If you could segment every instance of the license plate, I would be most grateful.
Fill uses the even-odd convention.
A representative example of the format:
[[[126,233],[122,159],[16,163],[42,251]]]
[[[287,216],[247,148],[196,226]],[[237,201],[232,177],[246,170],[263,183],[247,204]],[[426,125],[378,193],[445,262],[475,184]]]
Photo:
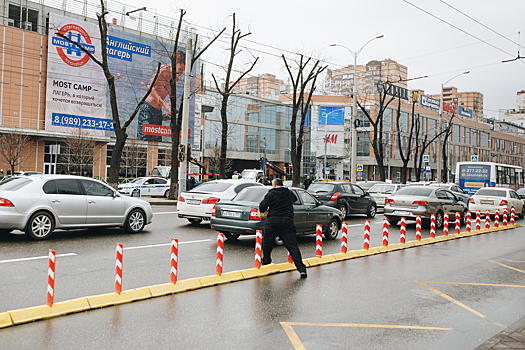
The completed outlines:
[[[482,200],[481,199],[480,204],[488,204],[493,205],[494,203],[494,201],[486,200]]]
[[[240,218],[242,213],[240,212],[224,211],[222,213],[223,218],[224,217],[229,217],[236,218]]]
[[[201,201],[200,200],[192,199],[186,199],[186,203],[189,204],[195,205],[199,205]]]
[[[411,216],[412,214],[411,212],[407,211],[394,211],[393,213],[394,215],[403,216]]]

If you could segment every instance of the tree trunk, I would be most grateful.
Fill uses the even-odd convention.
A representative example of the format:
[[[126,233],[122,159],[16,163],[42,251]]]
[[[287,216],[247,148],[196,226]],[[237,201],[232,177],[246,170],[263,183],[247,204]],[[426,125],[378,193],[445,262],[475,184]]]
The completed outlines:
[[[229,95],[225,94],[227,95],[223,95],[222,103],[221,108],[221,144],[220,151],[219,172],[220,178],[226,179],[226,166],[228,134],[227,108]]]

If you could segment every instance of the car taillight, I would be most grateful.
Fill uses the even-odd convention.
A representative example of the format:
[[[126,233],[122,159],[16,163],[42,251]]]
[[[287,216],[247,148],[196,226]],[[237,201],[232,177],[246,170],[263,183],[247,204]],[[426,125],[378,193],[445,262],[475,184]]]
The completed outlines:
[[[427,201],[414,201],[413,204],[420,206],[427,206],[429,205]]]
[[[0,206],[5,207],[14,207],[13,203],[9,200],[8,199],[0,198]]]
[[[207,198],[202,201],[202,204],[214,204],[220,201],[220,198],[212,197],[208,198]]]
[[[254,208],[253,207],[250,211],[250,220],[262,220],[260,216],[259,217],[259,213],[258,209]]]
[[[179,202],[185,202],[185,200],[182,196],[181,194],[178,199]]]
[[[339,192],[337,192],[333,194],[330,200],[331,201],[336,201],[339,197],[341,193]]]
[[[473,198],[469,198],[469,203],[474,204],[475,204],[475,202]]]
[[[394,203],[396,202],[392,199],[388,198],[385,199],[385,204]]]
[[[500,206],[503,205],[508,205],[508,201],[506,200],[502,200],[500,204]]]
[[[216,217],[216,205],[214,205],[212,212],[212,216],[215,217]]]

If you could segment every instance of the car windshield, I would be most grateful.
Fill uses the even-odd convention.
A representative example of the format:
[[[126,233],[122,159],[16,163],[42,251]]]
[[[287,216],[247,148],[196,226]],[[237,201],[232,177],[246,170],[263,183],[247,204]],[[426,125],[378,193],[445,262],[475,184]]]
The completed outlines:
[[[395,195],[404,196],[414,196],[429,197],[433,190],[432,188],[411,187],[405,187],[397,191]]]
[[[506,197],[506,192],[505,190],[487,189],[481,189],[477,191],[475,195],[488,196],[502,197]]]
[[[24,177],[25,178],[19,177],[14,177],[8,179],[1,183],[0,184],[0,191],[14,191],[18,190],[32,182],[33,181],[29,179]]]
[[[237,202],[243,201],[244,202],[254,202],[259,203],[264,197],[269,190],[271,188],[267,187],[250,187],[241,191],[232,201]]]
[[[189,192],[223,192],[225,191],[233,185],[233,183],[223,182],[208,182],[194,188]]]
[[[318,192],[322,191],[327,192],[333,192],[335,188],[335,185],[323,183],[313,183],[315,184],[311,184],[308,188],[308,191],[313,192]]]
[[[138,183],[142,181],[143,180],[145,179],[143,178],[137,178],[132,181],[130,182],[133,183]]]

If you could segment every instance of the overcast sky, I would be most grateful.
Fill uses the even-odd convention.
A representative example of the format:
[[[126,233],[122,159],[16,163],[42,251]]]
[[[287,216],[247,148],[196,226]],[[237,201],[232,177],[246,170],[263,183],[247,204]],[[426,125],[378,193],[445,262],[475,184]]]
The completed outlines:
[[[460,73],[469,70],[470,74],[457,77],[448,84],[457,87],[459,91],[477,91],[483,93],[485,114],[491,117],[496,116],[499,108],[516,108],[516,91],[525,90],[525,60],[506,63],[500,62],[517,57],[518,30],[522,32],[521,45],[525,48],[525,0],[443,0],[407,0],[411,3],[439,18],[435,18],[402,0],[332,1],[295,0],[281,1],[269,0],[262,2],[231,0],[203,0],[185,1],[157,0],[150,2],[159,13],[178,17],[177,9],[184,8],[187,12],[185,19],[191,24],[214,29],[225,26],[231,26],[231,13],[236,12],[241,31],[252,33],[243,44],[251,49],[249,54],[245,48],[244,55],[240,55],[236,67],[240,69],[254,55],[260,57],[259,62],[254,70],[253,74],[274,73],[281,79],[287,79],[287,74],[279,56],[282,50],[318,55],[327,61],[329,68],[334,69],[353,63],[353,58],[345,49],[327,46],[332,43],[342,44],[353,50],[357,50],[370,39],[380,35],[385,36],[368,44],[358,58],[358,64],[364,64],[371,60],[392,59],[408,67],[408,78],[428,75],[428,78],[408,82],[409,89],[423,89],[426,94],[439,94],[441,84]],[[213,64],[224,65],[227,61],[226,42],[217,44],[204,58],[208,62],[206,79],[211,80],[210,72],[222,75]],[[141,6],[149,4],[138,0],[129,0],[125,3]],[[200,35],[210,35],[210,31],[199,28]],[[454,10],[451,6],[469,16],[474,20]],[[148,12],[155,12],[154,8],[148,6]],[[520,53],[525,57],[525,49],[521,48]],[[459,29],[453,27],[439,19],[446,21]]]

